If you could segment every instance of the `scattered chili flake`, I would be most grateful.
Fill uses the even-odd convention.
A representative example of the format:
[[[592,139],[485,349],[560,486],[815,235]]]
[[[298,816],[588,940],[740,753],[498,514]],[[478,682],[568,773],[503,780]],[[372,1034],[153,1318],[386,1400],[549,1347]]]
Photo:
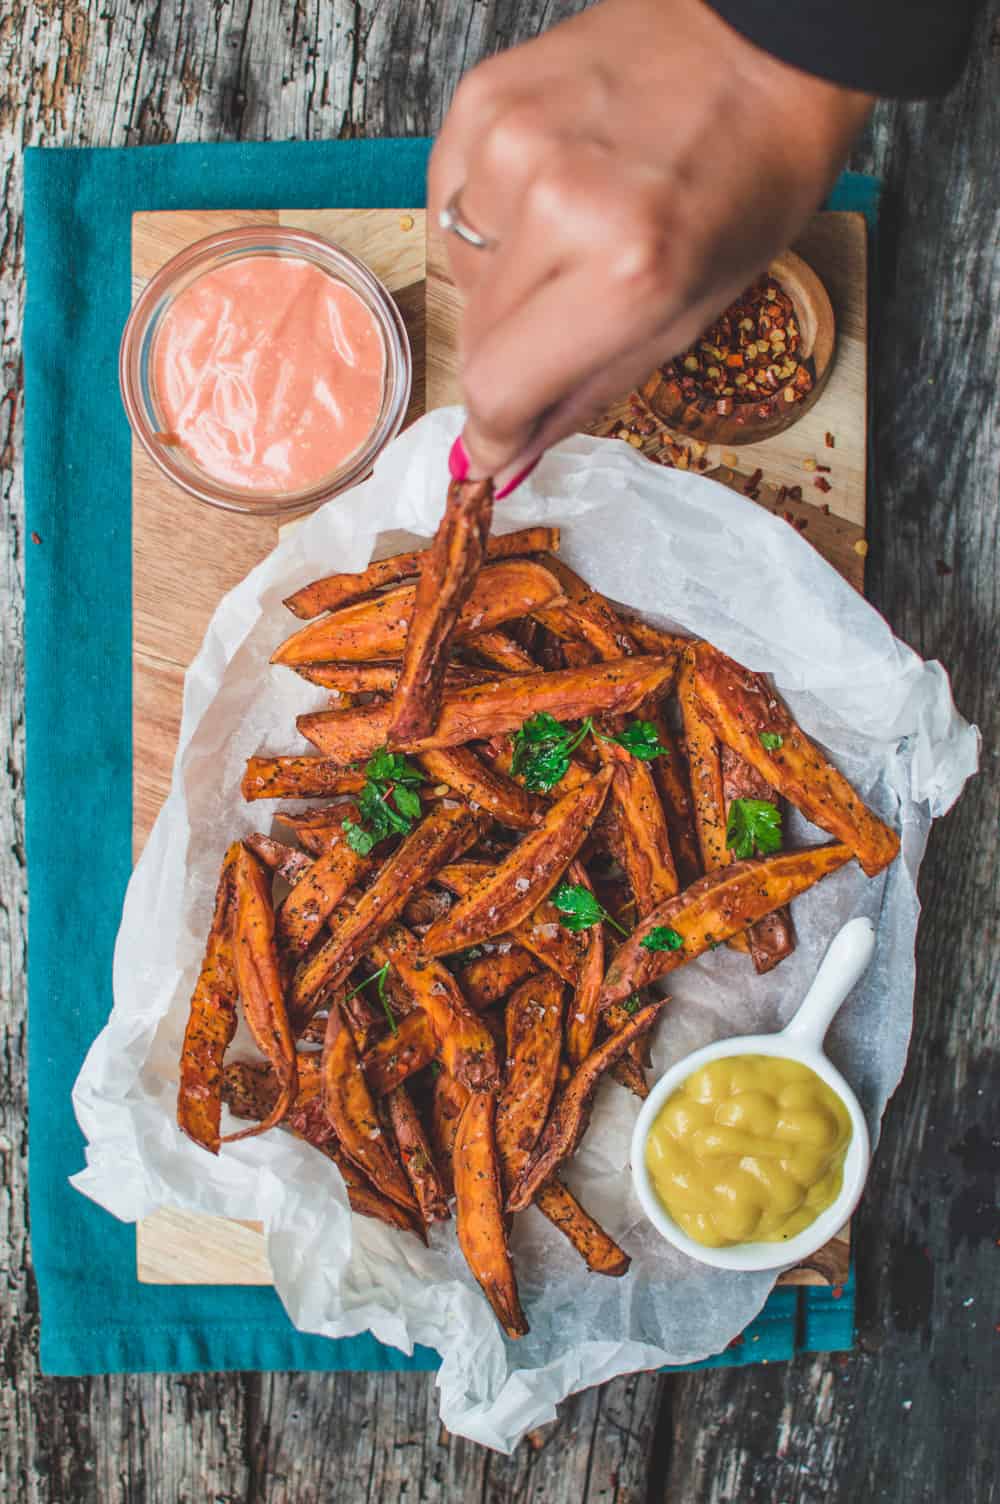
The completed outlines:
[[[832,467],[828,465],[820,464],[816,464],[815,469],[821,473],[831,473]]]
[[[831,449],[835,448],[835,436],[830,432],[825,432],[825,443],[826,447]]]
[[[789,511],[785,511],[783,514],[783,519],[790,523],[794,523],[795,518],[793,513]]]
[[[758,487],[763,477],[763,472],[761,468],[757,468],[748,479],[744,494],[748,495]]]
[[[777,505],[781,504],[786,498],[788,494],[788,487],[785,485],[781,485],[778,490],[775,500]]]
[[[822,476],[818,476],[814,481],[814,486],[818,489],[825,493],[829,492],[832,488],[831,483]]]
[[[821,506],[821,510],[825,516],[831,516],[831,509],[829,503],[823,503]]]
[[[30,533],[31,542],[36,545],[41,544],[42,540],[40,535],[35,530]]]
[[[842,1283],[836,1283],[831,1290],[832,1299],[838,1300],[843,1297],[844,1288]]]
[[[936,573],[941,577],[951,575],[953,571],[951,566],[941,559],[935,559],[935,565]],[[32,535],[34,541],[36,536]]]

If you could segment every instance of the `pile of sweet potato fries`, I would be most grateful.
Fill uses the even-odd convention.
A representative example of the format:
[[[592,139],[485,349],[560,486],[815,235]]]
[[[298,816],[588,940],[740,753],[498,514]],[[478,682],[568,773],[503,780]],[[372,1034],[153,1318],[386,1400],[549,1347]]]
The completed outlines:
[[[630,1260],[571,1194],[560,1175],[584,1134],[601,1077],[643,1096],[648,1033],[668,1001],[652,989],[673,970],[724,943],[741,950],[759,972],[775,966],[795,946],[789,902],[854,857],[871,877],[893,861],[900,843],[799,728],[768,683],[703,642],[672,636],[614,608],[557,559],[558,531],[543,526],[488,538],[492,499],[488,482],[451,486],[445,518],[431,547],[308,584],[285,603],[305,624],[276,650],[273,661],[331,690],[331,708],[298,717],[298,728],[319,754],[250,758],[244,781],[245,798],[324,801],[278,817],[298,841],[254,835],[227,850],[180,1061],[179,1124],[199,1145],[218,1153],[222,1104],[251,1124],[228,1140],[283,1126],[331,1158],[342,1173],[353,1210],[421,1237],[455,1205],[458,1239],[470,1267],[509,1337],[527,1332],[508,1247],[510,1216],[534,1204],[569,1240],[592,1271],[621,1276]],[[788,800],[835,839],[829,844],[782,852],[781,800]],[[226,1063],[240,1008],[263,1061]]]

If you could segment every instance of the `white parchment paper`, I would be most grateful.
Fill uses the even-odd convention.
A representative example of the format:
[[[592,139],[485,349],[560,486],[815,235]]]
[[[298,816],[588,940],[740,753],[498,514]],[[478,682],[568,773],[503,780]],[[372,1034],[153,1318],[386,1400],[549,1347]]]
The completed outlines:
[[[453,1223],[434,1228],[430,1247],[350,1213],[340,1175],[329,1161],[281,1131],[226,1147],[216,1160],[185,1139],[174,1124],[177,1060],[223,852],[232,838],[271,826],[275,803],[243,804],[238,784],[250,753],[305,750],[293,728],[296,713],[326,704],[326,694],[267,660],[294,625],[280,601],[323,572],[354,570],[400,546],[399,533],[431,535],[442,511],[447,451],[461,423],[457,409],[426,417],[386,451],[373,477],[296,528],[220,605],[186,680],[183,720],[171,791],[129,885],[114,960],[114,1008],[77,1078],[73,1102],[89,1148],[75,1187],[123,1220],[135,1221],[161,1205],[264,1222],[277,1290],[297,1327],[339,1337],[366,1330],[408,1352],[417,1341],[440,1351],[441,1417],[451,1430],[501,1451],[511,1451],[525,1430],[550,1419],[565,1395],[626,1372],[698,1359],[721,1350],[760,1311],[773,1276],[712,1271],[673,1251],[646,1225],[630,1187],[627,1150],[637,1104],[611,1081],[602,1085],[591,1129],[565,1178],[633,1257],[631,1272],[619,1281],[592,1275],[534,1208],[516,1220],[512,1244],[531,1335],[515,1343],[504,1338],[457,1250]],[[751,668],[772,674],[794,713],[874,807],[903,833],[902,860],[873,882],[853,863],[795,902],[798,951],[773,973],[758,978],[742,957],[724,948],[676,973],[653,1051],[657,1071],[717,1036],[778,1028],[791,1016],[834,932],[855,913],[878,919],[878,946],[872,969],[834,1024],[829,1052],[863,1099],[873,1133],[903,1068],[911,1024],[918,872],[931,817],[947,810],[977,765],[978,735],[955,711],[945,670],[920,660],[790,526],[704,477],[656,468],[622,444],[579,437],[549,453],[530,482],[497,510],[497,532],[539,521],[563,527],[563,557],[603,592],[657,620],[705,637]],[[822,839],[801,818],[789,815],[791,843]]]

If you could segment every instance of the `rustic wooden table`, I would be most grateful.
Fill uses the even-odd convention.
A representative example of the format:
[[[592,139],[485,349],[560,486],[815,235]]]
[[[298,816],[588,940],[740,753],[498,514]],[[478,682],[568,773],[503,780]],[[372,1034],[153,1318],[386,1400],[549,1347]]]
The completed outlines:
[[[915,1029],[907,1074],[892,1104],[857,1232],[860,1332],[856,1353],[688,1376],[622,1379],[568,1401],[557,1424],[525,1442],[509,1461],[442,1433],[431,1379],[423,1376],[234,1375],[53,1380],[39,1377],[26,1189],[27,1124],[24,971],[28,907],[23,856],[22,569],[20,316],[23,302],[20,149],[25,144],[130,145],[179,141],[429,133],[437,127],[461,71],[579,7],[580,3],[341,0],[5,0],[0,10],[0,472],[5,544],[0,555],[0,999],[6,1068],[0,1081],[2,1371],[0,1375],[0,1498],[73,1504],[360,1504],[364,1501],[660,1501],[664,1504],[809,1504],[821,1500],[976,1501],[999,1498],[990,1386],[998,1379],[995,1063],[998,1032],[998,643],[1000,391],[1000,9],[989,0],[962,85],[943,103],[881,106],[852,164],[884,175],[875,397],[877,447],[868,592],[904,639],[951,669],[957,702],[985,733],[984,773],[934,834],[924,870]]]

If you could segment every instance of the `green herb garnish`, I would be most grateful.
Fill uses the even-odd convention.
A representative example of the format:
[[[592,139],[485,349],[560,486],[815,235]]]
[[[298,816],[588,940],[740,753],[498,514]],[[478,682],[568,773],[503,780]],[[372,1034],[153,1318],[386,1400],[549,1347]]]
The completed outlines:
[[[366,781],[358,798],[359,822],[345,820],[343,826],[345,837],[350,848],[360,855],[368,855],[376,844],[390,835],[407,835],[422,812],[420,797],[415,788],[423,781],[423,773],[402,755],[379,749],[365,764]]]
[[[552,902],[560,914],[560,923],[569,930],[575,933],[587,930],[604,920],[625,936],[627,932],[600,903],[589,889],[581,884],[562,883],[552,895]]]
[[[781,812],[772,801],[749,799],[735,799],[730,806],[726,828],[726,845],[740,861],[752,857],[755,851],[762,855],[780,851],[782,845]]]
[[[759,739],[763,747],[769,751],[775,751],[780,749],[783,745],[783,737],[780,733],[768,732],[759,732]]]
[[[683,937],[671,927],[662,925],[653,927],[639,942],[640,946],[648,951],[654,952],[675,951],[683,947]]]
[[[372,982],[377,983],[377,993],[391,1031],[394,1035],[398,1034],[398,1026],[390,1003],[386,995],[385,986],[386,979],[391,963],[387,961],[381,968],[356,986],[344,997],[344,1003],[348,1002]]]
[[[622,1005],[625,1012],[630,1015],[634,1015],[638,1011],[641,1006],[641,999],[637,993],[633,993]]]
[[[511,771],[515,776],[523,774],[526,788],[534,792],[546,792],[559,782],[568,770],[571,754],[593,728],[592,718],[586,718],[575,733],[546,712],[540,712],[528,718],[514,737]]]
[[[630,722],[618,736],[603,738],[615,742],[641,761],[651,761],[659,757],[669,758],[669,750],[660,742],[656,728],[650,721],[635,720]]]

